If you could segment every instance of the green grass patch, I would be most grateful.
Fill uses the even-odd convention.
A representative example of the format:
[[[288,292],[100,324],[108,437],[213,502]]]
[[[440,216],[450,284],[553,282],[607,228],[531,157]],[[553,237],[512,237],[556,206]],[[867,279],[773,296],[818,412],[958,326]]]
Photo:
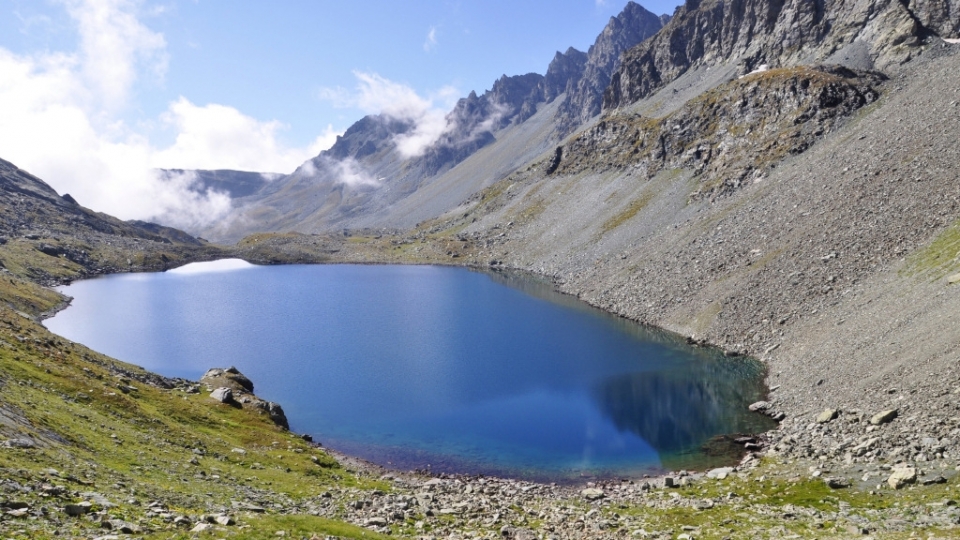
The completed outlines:
[[[608,233],[625,223],[634,217],[646,207],[654,199],[654,194],[649,190],[645,190],[640,196],[632,200],[625,209],[622,210],[606,221],[601,228],[601,235]]]
[[[933,280],[941,278],[960,269],[960,221],[957,221],[943,231],[927,246],[916,251],[908,257],[907,262],[902,273],[909,276],[913,276],[928,272]]]

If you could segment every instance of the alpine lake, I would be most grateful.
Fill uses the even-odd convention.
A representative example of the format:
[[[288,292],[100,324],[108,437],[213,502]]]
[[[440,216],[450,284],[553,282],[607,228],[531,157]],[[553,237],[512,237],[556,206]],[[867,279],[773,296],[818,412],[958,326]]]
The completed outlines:
[[[326,447],[394,469],[500,476],[550,482],[571,482],[616,477],[632,477],[679,469],[704,469],[737,461],[737,447],[728,435],[764,432],[775,425],[768,417],[748,411],[748,404],[764,398],[763,364],[751,358],[728,358],[716,349],[690,346],[679,336],[651,329],[590,307],[576,299],[556,292],[551,284],[515,274],[433,266],[312,265],[258,266],[230,260],[195,264],[163,273],[113,275],[74,283],[59,290],[74,298],[70,307],[44,323],[54,333],[163,375],[197,380],[208,368],[235,366],[254,382],[257,396],[282,404],[294,432],[309,434]]]

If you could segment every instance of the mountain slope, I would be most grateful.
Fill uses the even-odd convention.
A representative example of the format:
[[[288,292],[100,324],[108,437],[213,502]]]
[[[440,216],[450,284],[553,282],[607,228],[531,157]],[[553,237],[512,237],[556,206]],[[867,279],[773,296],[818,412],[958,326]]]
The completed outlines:
[[[525,127],[527,133],[537,136],[523,147],[538,149],[538,153],[600,112],[601,97],[622,52],[655,34],[669,17],[655,15],[630,1],[621,14],[611,19],[587,54],[572,48],[555,55],[544,75],[534,73],[501,77],[482,95],[473,92],[460,100],[445,119],[445,128],[441,135],[421,148],[413,148],[421,136],[416,121],[384,115],[367,117],[352,125],[330,149],[302,165],[292,174],[269,183],[255,193],[234,199],[234,212],[224,221],[195,232],[205,237],[221,241],[235,241],[252,232],[292,230],[303,232],[320,232],[360,226],[378,227],[407,226],[453,207],[461,201],[451,199],[451,195],[432,198],[422,193],[413,200],[405,199],[438,182],[459,182],[454,186],[434,186],[431,193],[456,193],[465,197],[509,172],[498,167],[494,174],[480,172],[476,167],[466,166],[470,173],[453,173],[463,162],[488,147],[496,148],[491,153],[516,154],[509,135],[538,115],[534,125]],[[408,210],[428,200],[432,215]],[[518,166],[536,155],[523,152],[524,161],[508,160]],[[544,118],[540,110],[550,110],[550,119]],[[461,182],[447,179],[448,172],[456,179],[470,179]],[[549,130],[542,129],[545,121],[551,124]]]
[[[5,161],[0,160],[0,265],[20,277],[43,283],[53,283],[111,272],[161,270],[182,264],[189,260],[210,258],[220,255],[222,251],[178,230],[151,223],[123,221],[79,206],[69,195],[61,196],[43,181]]]

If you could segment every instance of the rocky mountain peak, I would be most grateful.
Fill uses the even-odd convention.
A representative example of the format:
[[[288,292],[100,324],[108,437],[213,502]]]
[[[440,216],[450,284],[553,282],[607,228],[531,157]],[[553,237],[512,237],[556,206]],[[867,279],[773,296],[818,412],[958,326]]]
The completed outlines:
[[[544,76],[534,73],[529,73],[524,75],[512,76],[503,75],[484,96],[490,103],[500,108],[500,117],[496,122],[496,128],[503,127],[510,124],[519,113],[521,122],[536,112],[536,104],[542,100],[541,86]]]
[[[570,79],[565,90],[567,94],[566,100],[558,112],[558,133],[567,134],[585,121],[599,113],[601,109],[603,91],[608,85],[613,74],[619,65],[620,56],[623,52],[654,35],[663,27],[662,19],[634,2],[629,2],[621,13],[615,17],[611,17],[610,21],[587,52],[587,59],[580,79]]]
[[[550,104],[556,97],[566,91],[568,84],[578,81],[583,75],[587,59],[587,54],[570,46],[565,53],[557,52],[554,58],[549,65],[542,84],[543,99]]]
[[[368,115],[349,127],[343,135],[339,136],[332,147],[321,154],[339,160],[349,158],[360,159],[378,152],[392,145],[393,137],[407,132],[414,127],[410,121],[396,119],[386,115]]]

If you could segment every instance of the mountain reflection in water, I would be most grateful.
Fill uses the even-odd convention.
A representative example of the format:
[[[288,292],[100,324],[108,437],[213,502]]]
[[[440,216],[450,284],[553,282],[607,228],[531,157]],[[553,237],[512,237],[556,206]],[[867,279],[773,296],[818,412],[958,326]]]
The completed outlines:
[[[762,395],[763,389],[759,383],[762,372],[757,362],[743,359],[725,359],[720,361],[686,365],[684,371],[672,370],[625,374],[609,377],[597,385],[592,394],[599,408],[620,430],[632,432],[642,438],[659,452],[662,463],[668,469],[682,468],[698,460],[696,454],[707,440],[718,434],[757,433],[774,428],[776,424],[768,418],[748,411],[744,404],[754,401]]]

